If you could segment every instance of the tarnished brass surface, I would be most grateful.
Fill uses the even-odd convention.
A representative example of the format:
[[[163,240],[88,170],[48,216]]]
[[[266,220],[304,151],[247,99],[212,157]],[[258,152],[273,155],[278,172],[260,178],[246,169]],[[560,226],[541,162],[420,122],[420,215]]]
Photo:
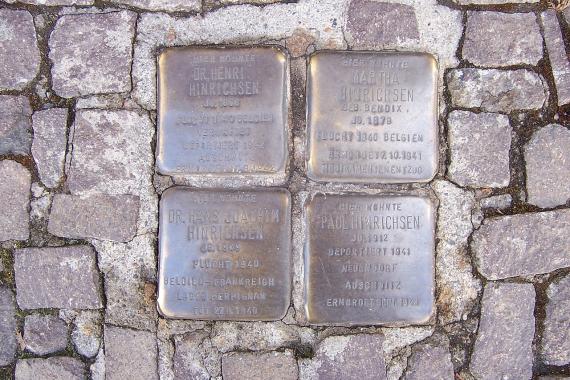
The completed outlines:
[[[305,246],[305,307],[309,322],[316,324],[341,324],[352,325],[418,323],[426,322],[431,317],[434,300],[434,234],[435,226],[434,207],[428,198],[413,196],[384,196],[353,194],[343,195],[330,195],[318,194],[305,204],[305,221],[307,225],[308,235]]]
[[[157,168],[160,173],[171,175],[223,174],[273,174],[284,171],[287,158],[287,109],[288,105],[287,86],[288,76],[286,55],[277,47],[228,48],[185,47],[166,49],[158,58],[158,119]]]
[[[207,190],[194,190],[182,187],[174,187],[164,192],[160,203],[159,238],[159,276],[158,309],[165,317],[216,320],[280,320],[285,314],[290,302],[290,281],[291,259],[290,249],[291,229],[290,194],[285,190],[241,191]]]
[[[308,144],[307,171],[310,178],[319,181],[386,183],[427,182],[434,176],[437,170],[438,141],[437,114],[437,64],[432,55],[416,53],[328,52],[319,52],[311,56],[308,72],[307,101]]]

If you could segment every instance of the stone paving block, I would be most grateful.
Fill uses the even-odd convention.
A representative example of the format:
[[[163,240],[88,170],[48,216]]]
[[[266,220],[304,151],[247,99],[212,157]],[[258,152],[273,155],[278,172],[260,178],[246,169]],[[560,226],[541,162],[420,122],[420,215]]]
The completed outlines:
[[[20,164],[14,161],[6,160],[0,161],[0,203],[2,206],[0,209],[0,241],[13,240],[27,240],[29,236],[29,203],[31,183],[31,176],[28,170]]]
[[[510,13],[473,11],[467,13],[467,19],[464,44],[462,50],[463,58],[477,66],[495,67],[525,64],[536,65],[543,55],[542,36],[534,13]]]
[[[175,379],[205,379],[220,378],[222,369],[221,368],[222,361],[219,353],[213,345],[206,331],[196,331],[182,336],[177,336],[174,338],[175,346],[175,352],[173,358],[173,371]]]
[[[570,103],[570,64],[569,57],[566,51],[565,45],[556,12],[555,10],[550,9],[540,14],[544,32],[544,38],[555,84],[559,106],[565,105]]]
[[[212,342],[220,351],[224,353],[236,350],[258,351],[263,350],[275,350],[284,346],[291,346],[299,343],[301,339],[299,335],[299,331],[293,326],[292,326],[279,321],[275,322],[256,322],[252,323],[238,322],[226,322],[216,323],[213,329],[212,338]]]
[[[438,342],[434,342],[420,343],[412,349],[412,353],[408,360],[408,366],[403,380],[418,380],[433,379],[450,380],[454,379],[454,370],[447,338],[441,337]]]
[[[512,201],[512,196],[509,194],[502,194],[500,195],[496,195],[481,199],[480,202],[481,208],[486,209],[503,209],[511,207]]]
[[[17,350],[18,344],[16,337],[17,328],[16,313],[13,292],[8,287],[0,286],[0,367],[11,364],[15,359],[15,355]]]
[[[52,357],[45,359],[38,358],[28,359],[21,359],[17,361],[15,372],[15,380],[35,380],[39,379],[76,380],[82,380],[86,378],[85,364],[76,358],[61,357]]]
[[[103,193],[116,195],[125,194],[131,194],[138,195],[152,186],[151,179],[154,159],[153,159],[151,142],[154,134],[154,127],[146,114],[133,111],[121,110],[79,110],[76,115],[74,128],[71,139],[72,149],[70,165],[67,169],[67,183],[72,194],[89,193]]]
[[[87,309],[102,308],[101,291],[95,253],[91,247],[85,246],[69,246],[54,248],[27,248],[14,250],[15,261],[14,265],[18,304],[21,309],[52,308]]]
[[[130,240],[136,235],[139,206],[139,197],[128,195],[111,196],[107,195],[80,196],[57,194],[53,200],[49,219],[48,230],[53,235],[70,238],[83,238],[90,237],[98,239],[125,242]]]
[[[460,5],[492,5],[513,4],[539,3],[540,0],[451,0]]]
[[[102,318],[99,312],[95,311],[82,311],[75,318],[73,322],[73,329],[71,335],[72,341],[78,353],[88,358],[92,358],[96,356],[100,349],[102,334]]]
[[[473,233],[471,247],[479,271],[486,279],[495,280],[518,276],[525,276],[551,272],[558,269],[570,266],[570,252],[567,248],[570,244],[570,235],[568,231],[570,227],[570,210],[557,210],[553,211],[495,217],[486,219],[478,230]]]
[[[20,10],[0,9],[0,90],[22,90],[35,78],[39,70],[40,64],[40,54],[37,44],[36,33],[32,16],[28,11]]]
[[[447,75],[448,88],[451,94],[451,99],[454,106],[469,108],[480,108],[485,111],[509,113],[513,111],[539,109],[543,107],[548,97],[548,92],[546,84],[539,75],[532,71],[526,69],[508,70],[464,68],[451,70]]]
[[[5,2],[10,3],[14,3],[18,2],[26,4],[44,6],[60,6],[83,5],[89,5],[93,4],[94,0],[5,0]]]
[[[463,317],[469,313],[477,299],[482,283],[474,276],[470,257],[467,251],[469,238],[474,229],[473,219],[475,215],[474,211],[476,204],[474,194],[469,191],[462,189],[447,181],[438,180],[433,183],[432,188],[436,193],[439,200],[437,237],[438,241],[436,248],[436,286],[438,318],[442,323],[449,323],[463,320]]]
[[[570,130],[557,124],[550,124],[535,132],[524,149],[524,155],[526,166],[526,185],[529,203],[540,207],[547,208],[565,204],[570,198],[570,185],[568,181],[568,173],[570,173]]]
[[[27,350],[37,355],[45,355],[63,350],[67,347],[67,337],[68,331],[67,324],[57,316],[53,315],[45,315],[33,314],[25,317],[24,330],[24,342]]]
[[[31,122],[32,110],[28,98],[23,96],[0,95],[0,154],[29,155],[32,140],[31,131]]]
[[[535,328],[534,312],[535,298],[535,291],[532,284],[489,283],[485,288],[482,299],[481,316],[471,359],[470,368],[471,373],[478,379],[482,380],[501,379],[531,379],[533,371],[533,349],[532,344]]]
[[[152,11],[179,12],[199,12],[201,9],[201,0],[111,0],[112,3],[128,5],[134,7]]]
[[[301,367],[300,378],[304,379],[307,378],[324,380],[329,379],[358,380],[379,380],[386,379],[386,366],[382,352],[382,347],[383,339],[381,335],[361,334],[356,335],[327,337],[320,342],[312,359],[307,365]]]
[[[153,290],[156,282],[156,238],[154,234],[146,234],[141,236],[137,236],[131,241],[127,243],[119,243],[108,241],[92,241],[98,253],[100,269],[105,277],[105,292],[106,298],[105,321],[111,324],[152,331],[156,331],[157,308]]]
[[[44,185],[50,188],[57,187],[63,175],[66,149],[66,136],[68,112],[66,108],[53,108],[51,109],[35,112],[32,117],[34,134],[31,151],[38,170],[39,175]]]
[[[548,301],[546,307],[546,316],[544,322],[544,331],[542,337],[542,343],[540,351],[540,355],[543,362],[549,365],[562,366],[570,364],[570,275],[566,275],[550,284],[547,290]]]
[[[132,41],[134,33],[136,14],[130,11],[110,12],[109,13],[64,15],[58,20],[50,37],[49,44],[49,57],[52,62],[52,75],[53,87],[56,93],[65,98],[92,94],[126,92],[131,89],[130,70],[132,55]]]
[[[451,161],[449,168],[449,177],[460,186],[483,187],[503,187],[508,186],[510,179],[509,156],[512,129],[507,116],[499,114],[485,113],[477,114],[465,111],[453,111],[448,115],[449,139]]]
[[[244,379],[253,380],[276,379],[285,380],[296,380],[298,377],[297,361],[291,351],[287,350],[284,352],[272,352],[260,354],[248,353],[236,353],[225,355],[222,359],[222,374],[224,380],[240,380]]]
[[[145,331],[132,330],[113,326],[106,325],[104,334],[105,350],[105,371],[107,380],[142,379],[149,380],[158,379],[157,364],[157,346],[155,334]]]
[[[397,44],[407,40],[419,41],[419,31],[414,8],[410,5],[381,2],[370,0],[352,0],[349,5],[347,19],[347,30],[351,46],[358,47],[373,47]]]

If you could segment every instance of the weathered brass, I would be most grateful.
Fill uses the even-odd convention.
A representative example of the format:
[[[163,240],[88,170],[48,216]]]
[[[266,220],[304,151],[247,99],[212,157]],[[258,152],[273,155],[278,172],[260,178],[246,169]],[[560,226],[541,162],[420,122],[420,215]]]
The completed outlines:
[[[354,194],[340,195],[318,194],[305,204],[305,221],[307,225],[308,235],[305,246],[305,307],[309,323],[324,325],[336,324],[355,325],[425,323],[432,314],[434,299],[434,234],[435,226],[434,207],[428,198],[413,196],[385,196]]]
[[[308,70],[307,103],[308,142],[307,173],[311,179],[318,181],[385,183],[425,182],[432,179],[437,170],[438,145],[437,108],[437,64],[432,55],[417,53],[330,52],[319,52],[311,56]]]
[[[272,174],[284,172],[287,158],[288,78],[287,59],[285,53],[276,47],[227,48],[185,47],[166,49],[158,58],[158,134],[156,166],[159,172],[167,175],[228,174]]]
[[[290,281],[291,261],[290,246],[291,232],[290,194],[285,190],[233,191],[217,190],[197,190],[181,187],[174,187],[164,192],[160,203],[159,230],[159,274],[158,309],[165,317],[216,320],[276,320],[284,317],[290,302]]]

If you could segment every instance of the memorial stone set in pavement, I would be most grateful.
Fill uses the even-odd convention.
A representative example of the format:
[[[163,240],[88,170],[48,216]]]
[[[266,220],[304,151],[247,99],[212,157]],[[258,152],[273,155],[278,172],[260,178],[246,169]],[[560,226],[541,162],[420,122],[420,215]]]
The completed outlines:
[[[31,379],[561,379],[570,377],[570,185],[570,64],[568,59],[570,11],[563,2],[528,0],[343,0],[283,2],[262,0],[7,0],[0,4],[0,378]]]

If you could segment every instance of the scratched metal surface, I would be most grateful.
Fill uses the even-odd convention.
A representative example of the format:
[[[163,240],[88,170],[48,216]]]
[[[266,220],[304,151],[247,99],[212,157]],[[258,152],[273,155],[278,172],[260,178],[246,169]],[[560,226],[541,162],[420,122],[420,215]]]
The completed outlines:
[[[288,96],[288,60],[286,54],[276,47],[222,48],[196,47],[168,48],[159,55],[158,62],[158,130],[156,162],[159,173],[170,175],[186,175],[209,174],[223,175],[242,174],[273,174],[284,171],[288,156],[287,141]]]
[[[291,211],[290,193],[284,189],[239,191],[213,190],[198,190],[182,187],[173,187],[163,193],[160,204],[159,225],[159,270],[158,309],[164,317],[215,320],[277,320],[284,316],[290,303],[291,281]]]
[[[304,216],[308,232],[304,252],[305,276],[305,309],[309,323],[321,325],[339,324],[344,325],[354,325],[426,323],[432,315],[434,300],[434,237],[435,224],[434,207],[430,198],[419,196],[345,194],[341,195],[317,194],[305,203]]]
[[[433,178],[437,170],[438,151],[437,102],[437,63],[432,55],[419,53],[333,52],[325,51],[311,55],[308,70],[307,97],[307,121],[308,127],[307,150],[307,175],[317,181],[385,183],[427,182]]]

